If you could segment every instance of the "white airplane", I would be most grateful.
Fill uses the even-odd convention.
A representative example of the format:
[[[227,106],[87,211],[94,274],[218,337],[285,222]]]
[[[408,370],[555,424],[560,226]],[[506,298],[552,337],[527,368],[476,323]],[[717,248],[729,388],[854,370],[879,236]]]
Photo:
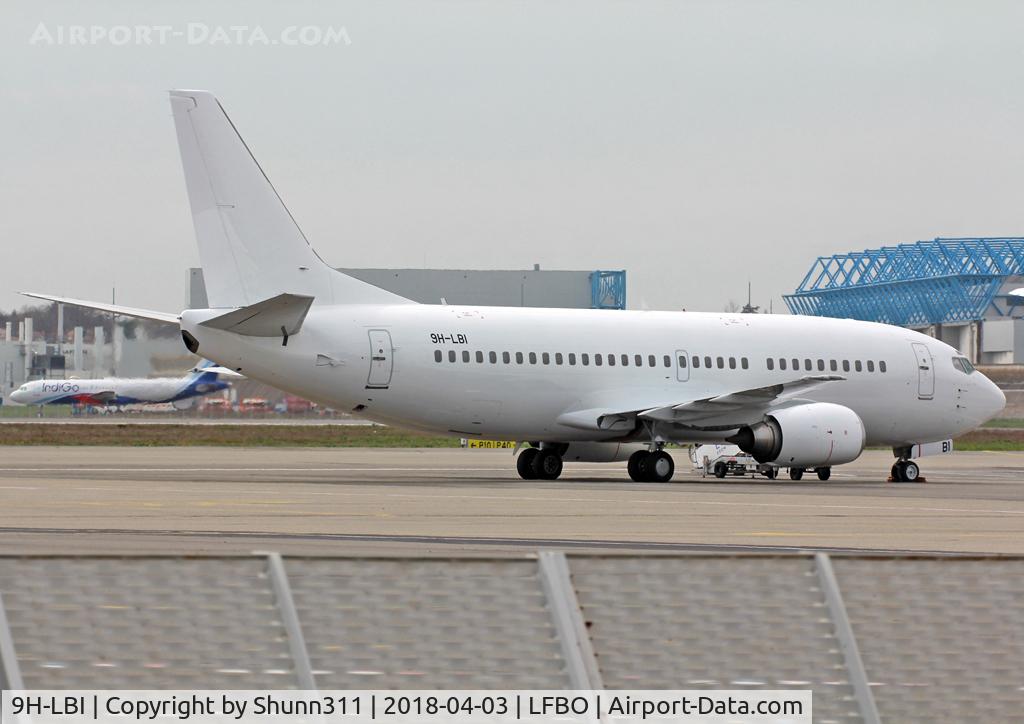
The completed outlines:
[[[950,345],[902,328],[858,321],[784,315],[473,307],[419,304],[335,271],[313,250],[215,97],[206,91],[177,90],[170,95],[195,230],[211,308],[173,314],[37,294],[27,295],[177,325],[188,349],[233,370],[299,396],[379,422],[464,437],[533,441],[518,454],[517,469],[523,478],[557,479],[564,461],[628,461],[628,473],[635,481],[668,481],[675,469],[665,443],[734,442],[760,461],[788,467],[795,479],[810,469],[826,480],[833,466],[854,461],[868,444],[894,448],[893,479],[912,481],[920,476],[915,458],[996,415],[1006,403],[1003,393]]]
[[[131,404],[171,403],[182,409],[189,407],[195,397],[202,396],[224,389],[230,385],[223,377],[241,377],[237,372],[216,366],[211,362],[205,362],[183,377],[142,379],[120,378],[54,380],[38,380],[27,382],[11,393],[10,399],[16,403],[28,405],[65,404],[100,406],[117,406]]]

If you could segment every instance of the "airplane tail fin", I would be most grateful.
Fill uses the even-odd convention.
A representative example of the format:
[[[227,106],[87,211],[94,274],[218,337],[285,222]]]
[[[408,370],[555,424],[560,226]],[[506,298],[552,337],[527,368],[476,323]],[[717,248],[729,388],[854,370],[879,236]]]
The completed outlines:
[[[335,271],[316,254],[215,96],[206,91],[173,90],[169,92],[210,308],[247,306],[284,293],[314,297],[317,304],[408,303],[412,301]]]

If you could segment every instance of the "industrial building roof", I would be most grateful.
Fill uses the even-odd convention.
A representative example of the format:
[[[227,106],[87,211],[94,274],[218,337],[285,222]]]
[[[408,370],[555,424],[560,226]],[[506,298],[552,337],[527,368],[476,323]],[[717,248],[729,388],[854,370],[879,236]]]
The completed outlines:
[[[1009,277],[1024,274],[1024,238],[1004,237],[1000,238],[944,238],[819,257],[794,292],[783,297],[791,313],[882,322],[904,326],[925,326],[941,323],[968,322],[984,318],[994,303],[999,290]]]

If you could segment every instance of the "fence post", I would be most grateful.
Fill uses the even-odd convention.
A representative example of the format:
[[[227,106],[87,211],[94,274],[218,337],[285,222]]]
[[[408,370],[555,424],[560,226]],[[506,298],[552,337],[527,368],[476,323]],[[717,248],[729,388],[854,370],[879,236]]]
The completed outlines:
[[[302,630],[286,573],[282,556],[276,552],[266,553],[269,574],[277,602],[287,634],[299,687],[306,690],[313,690],[317,688]]]
[[[0,593],[0,689],[9,690],[16,690],[25,689],[21,675],[19,663],[17,659],[12,637],[6,616],[2,595]]]
[[[863,721],[867,724],[881,724],[879,715],[841,593],[830,558],[826,553],[816,553],[815,558],[815,566],[840,646]]]
[[[554,625],[559,638],[567,665],[572,687],[579,690],[600,690],[604,688],[595,656],[572,583],[566,556],[561,552],[540,552],[538,559],[540,574],[545,595],[551,610]]]

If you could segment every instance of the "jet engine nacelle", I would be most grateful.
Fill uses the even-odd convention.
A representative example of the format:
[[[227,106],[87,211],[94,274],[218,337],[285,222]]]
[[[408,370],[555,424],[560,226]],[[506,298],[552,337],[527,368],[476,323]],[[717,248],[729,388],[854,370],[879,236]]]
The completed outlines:
[[[811,468],[843,464],[855,460],[865,448],[865,432],[863,423],[857,414],[847,407],[830,403],[809,403],[774,411],[761,422],[744,428],[728,439],[761,463],[773,463],[781,466]]]
[[[568,443],[562,454],[563,460],[567,462],[613,462],[626,461],[635,451],[647,449],[648,445],[640,443],[579,442]]]

